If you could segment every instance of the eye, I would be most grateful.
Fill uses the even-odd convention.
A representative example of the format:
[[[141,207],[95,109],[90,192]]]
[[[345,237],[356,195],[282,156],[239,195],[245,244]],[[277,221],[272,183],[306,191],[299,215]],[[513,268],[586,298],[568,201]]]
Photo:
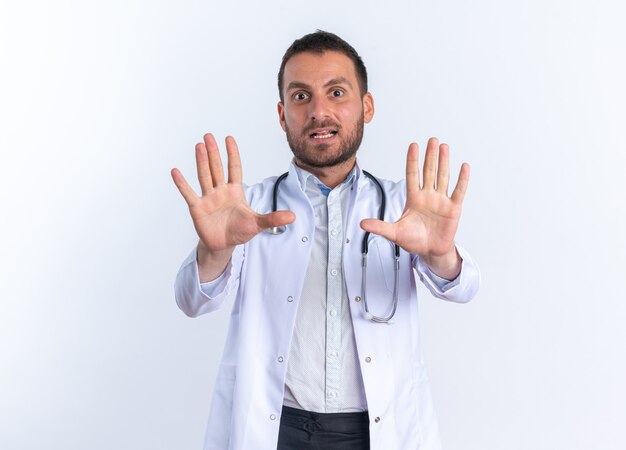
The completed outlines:
[[[304,92],[298,92],[293,95],[293,99],[297,101],[301,101],[305,100],[309,98],[308,94]]]
[[[332,96],[335,97],[340,97],[344,95],[344,91],[340,89],[334,89],[331,93]]]

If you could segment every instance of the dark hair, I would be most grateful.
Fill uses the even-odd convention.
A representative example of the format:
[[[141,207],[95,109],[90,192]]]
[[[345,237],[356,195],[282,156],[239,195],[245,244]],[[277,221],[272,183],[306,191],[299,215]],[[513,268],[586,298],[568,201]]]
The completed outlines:
[[[321,54],[327,51],[335,51],[343,54],[352,60],[359,84],[361,96],[365,95],[368,90],[367,84],[367,73],[366,68],[361,58],[352,46],[335,34],[321,30],[317,30],[316,32],[308,34],[294,41],[284,54],[278,74],[278,85],[280,100],[283,101],[283,77],[286,64],[290,58],[297,54],[308,52],[312,53]]]

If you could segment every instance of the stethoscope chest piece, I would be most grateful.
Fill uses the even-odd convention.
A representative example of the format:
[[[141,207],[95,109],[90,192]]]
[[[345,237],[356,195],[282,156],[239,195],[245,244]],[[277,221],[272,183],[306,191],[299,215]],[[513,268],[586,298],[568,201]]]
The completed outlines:
[[[282,234],[286,231],[286,227],[285,225],[281,225],[281,226],[267,228],[263,231],[265,232],[272,235],[278,235]]]

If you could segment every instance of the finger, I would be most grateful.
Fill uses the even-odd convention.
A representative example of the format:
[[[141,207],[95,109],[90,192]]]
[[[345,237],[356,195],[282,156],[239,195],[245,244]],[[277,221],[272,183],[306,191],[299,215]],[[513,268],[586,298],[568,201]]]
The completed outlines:
[[[409,195],[420,190],[419,157],[419,153],[418,144],[414,143],[411,143],[407,152],[406,171],[407,195]]]
[[[449,178],[449,146],[446,144],[441,144],[439,147],[439,152],[437,174],[437,191],[441,192],[447,195],[448,190]]]
[[[226,146],[228,158],[228,182],[241,184],[243,179],[242,174],[242,167],[238,147],[235,140],[231,135],[226,138]]]
[[[171,169],[171,175],[174,182],[181,194],[184,198],[187,204],[190,206],[198,201],[198,197],[190,186],[185,179],[181,172],[177,168]]]
[[[462,203],[464,197],[466,192],[467,188],[469,182],[470,168],[469,164],[463,163],[460,171],[458,180],[455,188],[451,196],[452,201],[456,203]]]
[[[213,135],[209,133],[204,136],[204,140],[207,150],[210,171],[213,183],[213,188],[224,183],[224,175],[222,163],[221,158],[217,144],[215,139]]]
[[[281,211],[277,211],[263,215],[257,215],[257,225],[262,229],[266,229],[272,227],[276,227],[290,224],[294,222],[296,217],[292,211],[285,210]]]
[[[363,219],[360,223],[361,228],[366,231],[370,232],[374,234],[382,236],[392,242],[395,242],[396,236],[396,229],[395,224],[390,223],[386,222],[376,219]]]
[[[435,189],[436,166],[437,162],[438,146],[438,141],[435,137],[431,137],[428,142],[424,160],[423,179],[423,189]]]
[[[209,191],[213,190],[212,179],[208,162],[208,157],[205,144],[201,143],[197,143],[195,148],[196,152],[196,158],[197,174],[201,189],[202,196],[204,195]]]

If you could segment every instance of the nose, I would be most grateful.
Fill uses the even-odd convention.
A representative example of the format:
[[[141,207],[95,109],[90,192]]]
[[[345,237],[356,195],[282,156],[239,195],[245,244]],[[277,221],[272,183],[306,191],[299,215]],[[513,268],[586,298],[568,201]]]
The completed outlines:
[[[311,99],[309,106],[309,116],[310,120],[315,121],[322,121],[330,116],[330,104],[327,98],[323,96],[316,96]]]

